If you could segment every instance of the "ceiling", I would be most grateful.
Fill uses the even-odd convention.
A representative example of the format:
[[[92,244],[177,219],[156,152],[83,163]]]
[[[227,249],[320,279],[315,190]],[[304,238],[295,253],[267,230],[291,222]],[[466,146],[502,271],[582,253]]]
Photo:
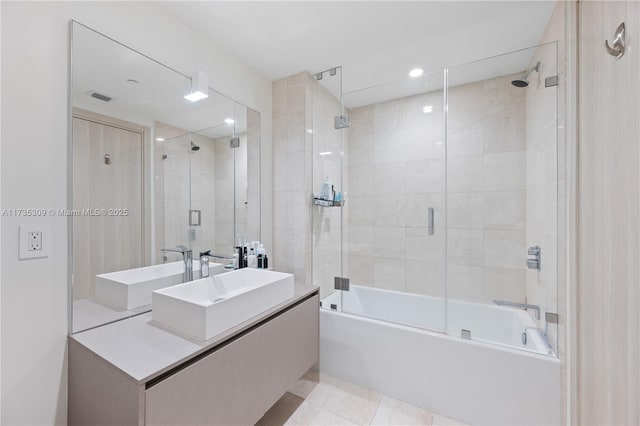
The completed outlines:
[[[304,2],[298,1],[280,2],[210,1],[204,2],[178,1],[159,4],[195,31],[236,56],[240,60],[271,80],[282,78],[304,70],[313,73],[337,66],[343,66],[343,92],[349,92],[384,83],[406,78],[408,70],[418,66],[428,71],[436,71],[452,65],[461,64],[533,46],[539,43],[556,1],[326,1]],[[508,72],[518,72],[528,67],[528,57],[513,62]]]
[[[189,132],[196,132],[211,138],[226,136],[246,131],[246,107],[210,89],[209,98],[196,102],[187,101],[184,97],[190,90],[191,79],[155,61],[78,23],[73,23],[73,82],[72,86],[73,106],[128,121],[151,126],[155,120]],[[90,96],[94,92],[111,97],[111,101],[105,102]],[[165,137],[159,133],[156,137]]]
[[[316,72],[339,66],[338,78],[328,76],[319,82],[338,97],[342,93],[351,93],[343,98],[345,106],[349,108],[443,88],[442,68],[537,45],[556,3],[551,1],[485,1],[377,2],[365,1],[345,2],[323,1],[255,2],[179,1],[157,3],[184,23],[269,79],[274,80],[303,71]],[[190,79],[85,27],[77,26],[74,30],[73,96],[74,106],[137,122],[159,121],[190,131],[206,130],[207,137],[217,137],[246,130],[246,108],[211,90],[209,99],[195,103],[186,102],[182,96],[189,89]],[[454,85],[522,71],[529,66],[533,49],[454,68],[449,83]],[[418,66],[429,72],[419,79],[409,79],[407,71]],[[91,98],[92,90],[110,96],[113,100],[107,103]],[[236,120],[235,126],[224,125],[224,120],[231,117]],[[127,79],[136,79],[139,85],[127,83]]]

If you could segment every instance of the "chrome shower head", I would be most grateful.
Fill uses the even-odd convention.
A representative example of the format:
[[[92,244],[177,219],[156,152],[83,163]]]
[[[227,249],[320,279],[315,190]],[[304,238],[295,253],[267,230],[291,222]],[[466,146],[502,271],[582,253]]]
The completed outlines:
[[[201,148],[192,141],[190,143],[190,147],[191,151],[195,152],[199,150]]]
[[[528,76],[535,71],[535,72],[539,72],[541,67],[541,63],[542,62],[538,61],[535,66],[529,69],[528,69],[523,73],[522,78],[513,80],[511,82],[512,85],[519,88],[526,87],[529,85],[529,81],[527,79]]]

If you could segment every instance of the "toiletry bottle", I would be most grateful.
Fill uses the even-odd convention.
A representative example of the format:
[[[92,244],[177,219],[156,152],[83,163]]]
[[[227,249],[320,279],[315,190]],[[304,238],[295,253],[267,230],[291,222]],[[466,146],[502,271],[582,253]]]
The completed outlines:
[[[261,242],[257,251],[258,255],[258,268],[261,269],[265,269],[264,264],[264,259],[266,255],[266,251],[264,246]]]
[[[263,267],[264,269],[268,269],[268,257],[265,253],[263,261]]]
[[[332,185],[330,181],[328,175],[322,185],[320,194],[319,198],[325,200],[330,200],[332,188]]]
[[[239,269],[240,268],[239,263],[239,247],[236,247],[234,251],[233,258],[233,265],[235,270]]]
[[[246,268],[248,265],[248,248],[246,244],[245,246],[243,246],[242,264],[242,268]]]
[[[252,248],[250,250],[248,257],[248,267],[251,268],[257,268],[257,257],[255,253],[255,251],[252,246]]]
[[[209,257],[204,253],[200,253],[200,278],[204,278],[209,277]]]

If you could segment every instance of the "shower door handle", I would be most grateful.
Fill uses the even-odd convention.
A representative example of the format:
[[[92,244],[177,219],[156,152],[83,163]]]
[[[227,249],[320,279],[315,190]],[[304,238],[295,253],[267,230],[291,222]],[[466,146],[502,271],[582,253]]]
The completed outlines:
[[[430,207],[429,209],[428,207],[428,235],[434,235],[434,208]]]

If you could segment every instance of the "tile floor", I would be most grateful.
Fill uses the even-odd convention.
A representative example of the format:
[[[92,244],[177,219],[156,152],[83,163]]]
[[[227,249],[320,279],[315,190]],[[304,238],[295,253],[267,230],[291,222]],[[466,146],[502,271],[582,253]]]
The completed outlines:
[[[460,422],[428,411],[370,390],[314,370],[309,370],[290,391],[285,394],[263,417],[255,426],[310,425],[329,425],[333,426],[352,425],[462,425]]]

